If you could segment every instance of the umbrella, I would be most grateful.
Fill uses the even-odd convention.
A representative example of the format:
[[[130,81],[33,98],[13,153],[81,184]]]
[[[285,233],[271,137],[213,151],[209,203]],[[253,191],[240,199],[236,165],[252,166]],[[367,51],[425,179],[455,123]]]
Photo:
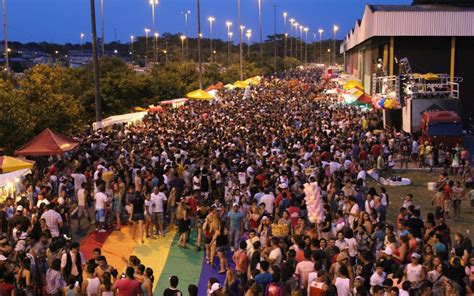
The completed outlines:
[[[203,90],[199,89],[197,90],[196,90],[187,94],[186,97],[190,99],[202,100],[206,100],[209,101],[213,99],[212,95],[211,95]]]
[[[0,173],[7,173],[16,171],[24,169],[30,169],[33,167],[34,163],[33,161],[30,161],[12,157],[8,156],[0,156]]]

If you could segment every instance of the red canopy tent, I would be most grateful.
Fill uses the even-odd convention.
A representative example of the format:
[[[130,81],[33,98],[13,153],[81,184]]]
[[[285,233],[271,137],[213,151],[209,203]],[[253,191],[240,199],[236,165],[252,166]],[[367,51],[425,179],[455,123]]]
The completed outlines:
[[[34,138],[21,147],[19,150],[15,151],[15,154],[19,155],[36,156],[43,156],[58,155],[68,151],[70,151],[77,147],[79,143],[63,135],[46,128],[45,130],[44,130]]]
[[[364,93],[364,94],[360,96],[357,100],[357,102],[365,104],[370,104],[372,103],[372,99],[368,94]]]

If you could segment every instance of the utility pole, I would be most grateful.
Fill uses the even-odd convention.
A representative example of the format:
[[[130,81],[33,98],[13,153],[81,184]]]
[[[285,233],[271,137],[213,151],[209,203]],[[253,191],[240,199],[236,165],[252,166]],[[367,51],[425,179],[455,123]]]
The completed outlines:
[[[258,5],[259,23],[259,28],[260,46],[260,56],[262,63],[263,61],[263,39],[262,22],[262,11],[261,0],[258,0]]]
[[[275,74],[277,71],[277,42],[276,25],[276,4],[273,5],[274,11],[274,64]]]
[[[7,23],[6,4],[6,0],[2,0],[3,18],[4,39],[4,48],[5,54],[6,68],[7,74],[10,74],[9,59],[8,45],[7,28]]]
[[[287,55],[287,36],[288,38],[287,29],[287,12],[285,12],[283,13],[284,21],[284,51],[283,58],[285,59]]]
[[[95,5],[95,0],[90,0],[91,23],[92,31],[92,40],[93,46],[92,50],[93,58],[94,76],[95,92],[96,117],[97,127],[102,129],[102,115],[101,106],[100,87],[99,64],[98,56],[97,51],[97,35],[96,28]]]
[[[240,80],[243,81],[243,54],[242,33],[243,35],[242,31],[241,26],[242,28],[241,19],[241,11],[240,0],[237,0],[238,6],[238,19],[239,31],[239,46],[240,72]]]
[[[198,22],[197,26],[198,30],[198,62],[199,84],[199,88],[202,89],[202,66],[201,47],[201,40],[202,36],[201,31],[200,12],[200,0],[197,0],[197,14]]]
[[[106,55],[105,54],[105,44],[104,27],[104,0],[101,0],[101,39],[102,37],[101,44],[101,48],[102,56]]]

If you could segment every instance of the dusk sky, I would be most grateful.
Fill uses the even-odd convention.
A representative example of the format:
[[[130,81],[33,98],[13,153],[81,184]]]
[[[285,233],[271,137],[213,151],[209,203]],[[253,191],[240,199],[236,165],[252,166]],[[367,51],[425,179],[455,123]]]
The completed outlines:
[[[78,43],[80,39],[80,33],[85,32],[86,41],[90,41],[91,27],[90,23],[89,0],[6,0],[7,6],[7,15],[9,40],[18,41],[43,41],[61,43],[69,42]],[[283,11],[288,12],[288,18],[294,18],[300,23],[310,28],[309,36],[319,28],[323,28],[325,32],[323,38],[328,38],[333,23],[341,27],[337,35],[340,39],[353,27],[356,19],[361,18],[367,0],[262,0],[263,20],[263,35],[273,34],[273,4],[277,4],[277,32],[283,33]],[[104,0],[105,6],[105,36],[106,42],[114,41],[116,29],[117,40],[128,42],[131,35],[144,35],[144,27],[151,27],[151,8],[147,0]],[[189,36],[197,36],[196,0],[160,0],[156,10],[156,26],[159,33],[168,32],[175,33],[184,32],[184,17],[181,12],[187,10],[191,11],[189,22]],[[210,15],[216,18],[213,27],[213,37],[226,38],[226,30],[225,22],[229,20],[234,23],[233,31],[235,31],[237,20],[237,0],[201,0],[201,24],[204,37],[209,37],[209,23],[207,19]],[[241,0],[242,13],[242,24],[253,31],[252,41],[257,41],[258,35],[258,19],[257,0]],[[374,0],[367,3],[374,4],[410,4],[413,0]],[[100,37],[100,0],[96,0],[97,18],[97,29]],[[0,34],[0,39],[3,39],[3,29]]]

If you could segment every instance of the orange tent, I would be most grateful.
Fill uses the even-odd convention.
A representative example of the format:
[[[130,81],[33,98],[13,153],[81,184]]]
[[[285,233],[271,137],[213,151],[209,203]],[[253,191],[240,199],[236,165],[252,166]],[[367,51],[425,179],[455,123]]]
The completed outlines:
[[[217,84],[212,85],[205,89],[206,93],[207,92],[211,90],[218,90],[222,88],[224,86],[222,82],[219,81]]]
[[[45,130],[44,130],[34,138],[28,142],[22,147],[18,150],[14,153],[18,155],[39,156],[43,156],[58,155],[68,151],[70,151],[77,147],[79,143],[63,135],[46,128]]]

